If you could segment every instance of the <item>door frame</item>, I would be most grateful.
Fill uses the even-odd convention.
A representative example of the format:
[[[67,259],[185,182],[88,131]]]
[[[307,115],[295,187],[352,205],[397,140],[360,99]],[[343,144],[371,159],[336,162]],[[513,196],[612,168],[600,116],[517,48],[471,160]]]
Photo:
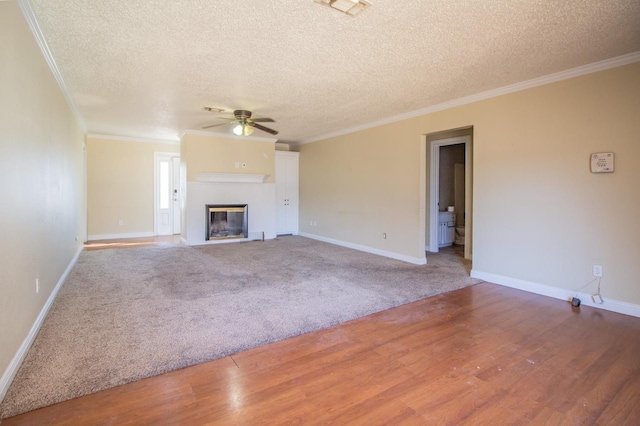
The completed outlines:
[[[463,144],[465,145],[465,240],[464,256],[466,260],[472,258],[471,236],[472,226],[472,207],[472,155],[471,136],[465,135],[451,138],[432,140],[430,146],[430,188],[429,192],[430,196],[429,203],[429,251],[438,253],[439,249],[438,239],[439,187],[440,148],[444,146]]]
[[[171,158],[170,165],[171,174],[173,171],[173,158],[180,158],[180,154],[175,152],[154,152],[154,222],[154,235],[159,235],[158,229],[159,221],[159,215],[158,213],[159,209],[158,202],[159,204],[158,194],[159,184],[158,169],[159,157],[167,157]],[[172,235],[175,235],[174,222],[173,216],[174,212],[173,205],[171,209],[171,216],[170,221],[172,229]],[[178,197],[181,198],[180,189],[178,187]],[[171,184],[173,184],[173,179],[170,179]]]

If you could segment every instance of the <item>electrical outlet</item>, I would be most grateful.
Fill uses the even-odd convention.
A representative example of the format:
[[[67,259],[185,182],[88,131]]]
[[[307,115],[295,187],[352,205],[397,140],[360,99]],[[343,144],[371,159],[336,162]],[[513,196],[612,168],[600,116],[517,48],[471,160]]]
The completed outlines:
[[[383,233],[383,239],[386,239],[387,238],[387,234],[385,233]]]
[[[603,275],[603,269],[601,265],[593,265],[593,276],[596,277],[602,277]]]
[[[118,220],[118,226],[122,226],[123,224],[123,220]]]

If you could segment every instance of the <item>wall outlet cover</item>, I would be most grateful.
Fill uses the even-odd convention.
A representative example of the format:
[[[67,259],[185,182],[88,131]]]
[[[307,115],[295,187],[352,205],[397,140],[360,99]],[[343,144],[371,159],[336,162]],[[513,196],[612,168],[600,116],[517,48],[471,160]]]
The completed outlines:
[[[593,276],[596,277],[602,277],[603,271],[602,266],[600,265],[593,265]]]

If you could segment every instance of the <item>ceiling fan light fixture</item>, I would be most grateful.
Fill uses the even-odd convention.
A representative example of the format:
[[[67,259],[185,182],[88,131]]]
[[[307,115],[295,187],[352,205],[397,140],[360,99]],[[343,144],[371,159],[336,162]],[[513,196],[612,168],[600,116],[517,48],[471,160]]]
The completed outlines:
[[[331,3],[331,7],[332,7],[346,13],[347,11],[353,7],[358,4],[358,0],[336,0]]]
[[[333,9],[344,13],[350,16],[354,17],[363,10],[371,5],[368,1],[364,0],[315,0],[315,2],[323,5],[328,6]]]
[[[227,122],[218,123],[202,127],[204,129],[212,128],[228,124],[232,125],[232,132],[237,136],[249,136],[253,134],[256,128],[272,135],[277,135],[279,131],[277,131],[258,123],[269,122],[276,122],[272,118],[264,117],[252,118],[252,112],[248,110],[236,110],[232,113],[234,114],[234,119],[227,119]]]
[[[349,15],[354,16],[356,15],[367,7],[367,5],[362,2],[358,2],[358,3],[347,11],[345,12]]]
[[[233,133],[238,136],[250,136],[253,132],[254,130],[252,126],[246,123],[240,123],[233,127]]]

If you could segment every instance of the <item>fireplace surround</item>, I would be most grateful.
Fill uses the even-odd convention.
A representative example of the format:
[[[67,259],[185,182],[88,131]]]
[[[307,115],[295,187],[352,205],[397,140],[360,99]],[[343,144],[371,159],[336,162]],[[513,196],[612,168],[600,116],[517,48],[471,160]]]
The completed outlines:
[[[206,222],[205,239],[209,241],[214,240],[221,240],[241,238],[248,238],[248,204],[206,204]]]

